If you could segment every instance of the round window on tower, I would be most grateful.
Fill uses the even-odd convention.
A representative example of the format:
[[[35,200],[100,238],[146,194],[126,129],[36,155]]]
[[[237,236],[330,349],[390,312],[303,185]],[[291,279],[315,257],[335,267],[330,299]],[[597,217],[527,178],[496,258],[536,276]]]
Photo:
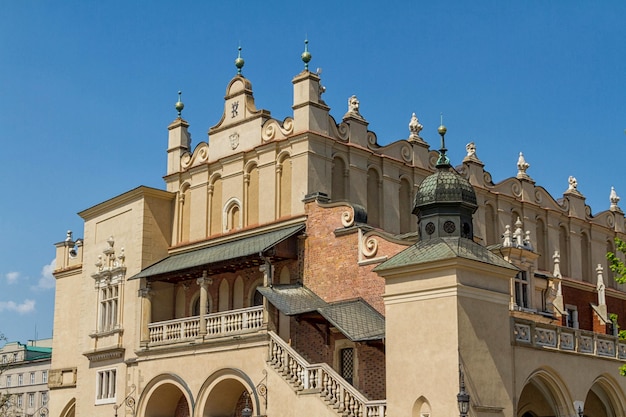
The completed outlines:
[[[443,228],[446,233],[451,234],[456,230],[456,227],[453,221],[447,221],[443,224]]]
[[[430,222],[426,224],[425,229],[425,230],[428,235],[432,235],[435,231],[435,227],[434,223]]]

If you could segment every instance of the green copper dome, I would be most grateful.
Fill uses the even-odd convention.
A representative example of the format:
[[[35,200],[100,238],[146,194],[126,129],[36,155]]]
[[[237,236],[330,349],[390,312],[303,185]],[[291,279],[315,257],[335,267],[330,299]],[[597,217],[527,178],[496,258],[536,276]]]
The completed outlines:
[[[439,203],[458,203],[477,208],[477,201],[475,192],[469,181],[462,177],[451,169],[440,169],[423,180],[416,194],[414,204],[413,213],[417,214],[421,207]]]

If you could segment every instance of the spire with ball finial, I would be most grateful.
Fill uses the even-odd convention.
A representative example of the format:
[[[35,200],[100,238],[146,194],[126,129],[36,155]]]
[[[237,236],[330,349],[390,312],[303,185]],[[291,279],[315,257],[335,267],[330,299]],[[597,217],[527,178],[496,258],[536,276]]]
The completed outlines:
[[[441,147],[439,151],[440,155],[437,161],[436,166],[438,168],[450,168],[450,161],[446,154],[447,150],[445,146],[445,136],[447,129],[443,124],[443,115],[441,112],[441,123],[438,129],[438,133],[440,134],[441,138]]]
[[[310,61],[312,57],[312,56],[308,50],[308,39],[305,39],[305,49],[301,56],[301,58],[305,65],[304,67],[306,72],[307,70],[308,72],[308,64]]]
[[[181,118],[181,114],[183,109],[184,109],[184,105],[181,99],[182,92],[180,91],[178,91],[178,100],[175,105],[175,109],[177,110],[178,114],[178,118]]]
[[[235,60],[235,65],[237,68],[238,69],[237,72],[238,75],[242,75],[242,69],[245,63],[245,62],[243,58],[241,58],[241,52],[242,48],[240,45],[238,48],[238,56]]]

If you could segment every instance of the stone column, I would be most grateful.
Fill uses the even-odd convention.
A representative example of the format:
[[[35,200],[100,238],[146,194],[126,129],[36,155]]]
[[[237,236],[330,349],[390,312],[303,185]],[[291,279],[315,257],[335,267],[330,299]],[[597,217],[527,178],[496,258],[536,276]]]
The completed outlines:
[[[207,333],[207,329],[205,315],[206,315],[208,299],[208,286],[212,281],[207,275],[207,271],[203,271],[202,277],[197,279],[197,282],[200,287],[200,309],[199,313],[200,319],[200,328],[199,332],[200,336],[205,336]]]
[[[150,338],[148,325],[150,324],[151,320],[151,294],[150,287],[149,283],[146,283],[146,286],[138,291],[139,295],[141,298],[141,321],[140,342],[140,346],[145,347],[149,344]]]

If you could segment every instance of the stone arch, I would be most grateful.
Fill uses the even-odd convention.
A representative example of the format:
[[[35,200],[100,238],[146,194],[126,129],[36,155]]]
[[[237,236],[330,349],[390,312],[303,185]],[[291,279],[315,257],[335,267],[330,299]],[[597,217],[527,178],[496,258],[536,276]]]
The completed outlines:
[[[414,417],[431,417],[431,407],[429,402],[424,396],[420,396],[415,402],[413,406],[411,416]]]
[[[331,196],[332,201],[340,201],[348,199],[347,191],[348,189],[348,172],[347,168],[349,165],[344,155],[336,153],[332,157],[331,176]]]
[[[545,221],[541,218],[536,218],[536,250],[540,255],[538,259],[538,265],[539,269],[544,270],[550,270],[550,263],[551,255],[548,251],[546,242],[547,240],[547,232],[546,225]]]
[[[242,276],[238,275],[235,280],[233,286],[233,309],[237,309],[244,308],[244,282]]]
[[[223,231],[221,208],[222,210],[222,191],[223,191],[221,173],[214,173],[209,177],[208,196],[208,225],[209,235],[220,233]]]
[[[243,408],[242,398],[245,398],[244,393],[249,393],[249,406],[252,410],[252,415],[261,415],[259,395],[254,384],[249,376],[239,369],[231,368],[226,368],[215,372],[209,376],[200,389],[198,396],[198,406],[195,411],[193,417],[219,417],[227,415],[240,415],[240,408]]]
[[[499,243],[498,234],[498,225],[496,213],[497,211],[491,203],[485,203],[485,242],[487,246],[492,245]],[[505,231],[500,231],[501,234]]]
[[[219,285],[218,294],[218,306],[217,311],[219,312],[224,311],[228,311],[230,308],[230,287],[228,282],[226,279],[222,279]]]
[[[226,232],[242,228],[243,223],[242,222],[242,206],[241,202],[238,198],[232,197],[224,204],[222,223],[224,227],[224,232]]]
[[[367,203],[368,223],[375,227],[382,227],[381,198],[381,183],[382,174],[377,166],[371,165],[367,168]]]
[[[593,383],[589,390],[584,403],[584,415],[595,416],[617,417],[626,415],[626,410],[624,400],[624,394],[619,385],[613,378],[607,375],[600,375]]]
[[[523,385],[523,387],[518,396],[518,401],[516,415],[518,417],[522,417],[538,415],[574,415],[573,402],[570,394],[565,383],[554,370],[547,368],[542,368],[531,373]]]
[[[256,279],[251,285],[249,289],[248,295],[249,305],[250,307],[260,305],[262,305],[263,298],[261,294],[257,291],[256,292],[257,287],[263,286],[263,280],[261,279]]]
[[[200,313],[200,290],[198,290],[193,295],[189,305],[189,311],[191,316],[198,316]],[[210,293],[207,293],[207,311],[204,313],[208,314],[212,311],[213,305],[213,301],[212,297]]]
[[[593,270],[591,262],[591,250],[589,234],[585,231],[581,231],[580,237],[581,259],[580,257],[581,265],[581,272],[583,281],[592,283],[596,281],[595,277],[595,273]]]
[[[75,413],[76,399],[72,398],[66,405],[63,409],[60,414],[60,417],[75,417]]]
[[[179,207],[178,211],[179,215],[179,231],[178,238],[179,242],[189,241],[191,226],[190,228],[191,216],[191,185],[189,181],[184,181],[179,188]]]
[[[412,221],[413,199],[413,193],[410,179],[405,175],[400,175],[399,196],[399,209],[400,229],[400,233],[408,233],[413,229],[412,226],[416,222]]]
[[[290,154],[286,151],[282,151],[277,157],[276,162],[276,180],[277,190],[276,195],[277,199],[276,203],[277,211],[277,218],[287,216],[291,214],[292,184],[292,167]]]
[[[260,194],[258,165],[256,161],[249,161],[244,168],[244,205],[243,222],[245,226],[257,224],[259,221]]]
[[[137,414],[146,417],[169,417],[177,415],[177,411],[185,402],[188,410],[188,415],[191,415],[195,407],[192,393],[184,380],[177,375],[173,374],[161,374],[152,379],[145,387],[139,398],[137,409]]]
[[[571,277],[570,273],[569,256],[570,251],[569,248],[569,244],[570,242],[568,228],[563,224],[559,224],[559,241],[560,263],[560,267],[561,275],[565,277]]]
[[[613,288],[617,288],[617,282],[615,281],[615,277],[614,273],[610,269],[610,263],[607,258],[605,260],[604,273],[606,284],[609,287]],[[606,243],[606,247],[605,254],[610,252],[615,253],[615,248],[613,238],[609,238]]]

